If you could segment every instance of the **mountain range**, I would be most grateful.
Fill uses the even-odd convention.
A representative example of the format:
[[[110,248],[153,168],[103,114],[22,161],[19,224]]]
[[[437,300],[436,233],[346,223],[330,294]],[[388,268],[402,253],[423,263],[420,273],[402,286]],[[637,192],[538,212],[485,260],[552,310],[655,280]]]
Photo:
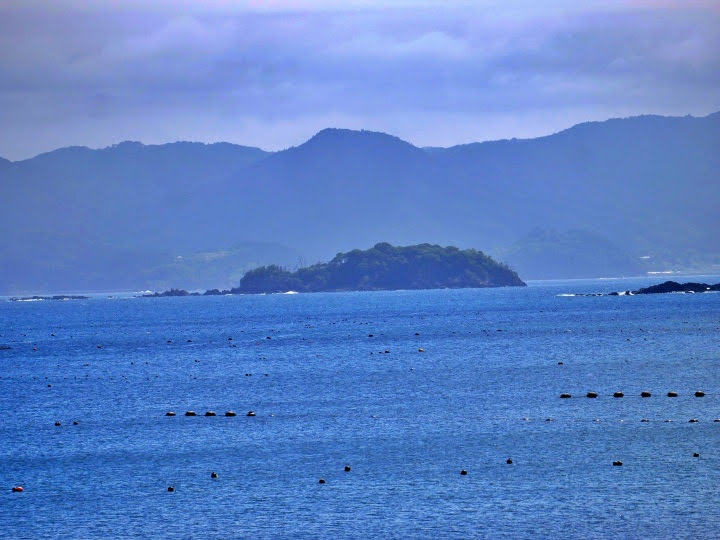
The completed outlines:
[[[585,123],[546,137],[466,144],[447,148],[420,148],[389,134],[326,128],[301,145],[275,153],[227,143],[210,144],[182,142],[154,146],[128,141],[106,148],[67,147],[16,162],[0,159],[0,294],[51,292],[233,287],[247,269],[271,263],[293,268],[332,257],[335,253],[386,241],[395,244],[430,243],[482,249],[512,266],[523,279],[610,276],[642,273],[648,270],[715,271],[720,265],[720,112],[703,117],[644,116]]]

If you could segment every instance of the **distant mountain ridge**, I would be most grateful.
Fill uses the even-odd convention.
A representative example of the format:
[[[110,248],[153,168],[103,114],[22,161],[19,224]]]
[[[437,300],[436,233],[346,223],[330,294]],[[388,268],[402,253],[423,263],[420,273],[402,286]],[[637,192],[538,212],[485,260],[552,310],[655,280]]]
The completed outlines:
[[[80,147],[65,148],[17,162],[0,161],[0,258],[0,293],[15,294],[117,288],[155,288],[190,287],[181,274],[166,273],[165,282],[148,281],[148,269],[168,265],[178,256],[219,251],[249,242],[286,246],[307,262],[329,258],[335,250],[372,245],[383,238],[395,244],[433,243],[480,247],[491,253],[502,252],[513,265],[509,247],[538,228],[560,231],[586,231],[608,251],[608,261],[625,256],[625,269],[642,260],[641,269],[664,270],[668,266],[701,269],[720,258],[720,181],[720,112],[702,118],[645,116],[586,123],[537,139],[515,139],[424,150],[389,134],[326,128],[301,145],[275,153],[226,143],[207,144],[183,142],[155,145],[127,142],[96,150]],[[533,262],[520,276],[549,275],[542,262]],[[554,261],[551,277],[579,277],[575,271],[559,276],[563,261]],[[224,283],[203,282],[204,286],[224,287],[239,268],[233,267]],[[614,275],[626,272],[617,265],[604,269]],[[281,262],[288,264],[289,250]]]

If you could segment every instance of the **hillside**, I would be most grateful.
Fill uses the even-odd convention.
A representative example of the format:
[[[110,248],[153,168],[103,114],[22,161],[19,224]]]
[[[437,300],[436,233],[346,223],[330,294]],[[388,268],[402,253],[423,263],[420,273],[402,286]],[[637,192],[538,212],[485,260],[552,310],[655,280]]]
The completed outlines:
[[[66,148],[14,163],[0,162],[0,258],[0,294],[93,290],[189,287],[186,271],[174,272],[173,260],[243,245],[283,245],[297,255],[260,263],[294,264],[328,259],[335,249],[347,250],[383,239],[402,245],[425,242],[480,247],[514,266],[517,252],[523,277],[597,277],[592,250],[567,250],[567,231],[585,231],[608,252],[602,275],[623,275],[638,262],[647,270],[707,270],[720,259],[720,181],[720,112],[703,118],[646,116],[582,124],[545,138],[467,144],[448,148],[420,149],[390,134],[327,128],[297,147],[274,153],[228,144],[177,143],[153,146],[125,142],[105,149]],[[516,248],[537,228],[558,231],[553,257],[528,257]],[[224,275],[205,276],[199,264],[196,283],[223,288],[241,270],[257,264],[262,257],[248,251],[244,261],[235,258]],[[152,276],[152,269],[167,268],[161,280]]]
[[[381,243],[366,251],[356,250],[338,254],[329,262],[310,266],[291,272],[282,269],[276,265],[264,266],[248,272],[242,279],[239,286],[230,292],[237,294],[254,293],[345,291],[493,287],[525,285],[515,272],[493,260],[479,251],[425,244],[405,247],[394,247],[387,243]]]

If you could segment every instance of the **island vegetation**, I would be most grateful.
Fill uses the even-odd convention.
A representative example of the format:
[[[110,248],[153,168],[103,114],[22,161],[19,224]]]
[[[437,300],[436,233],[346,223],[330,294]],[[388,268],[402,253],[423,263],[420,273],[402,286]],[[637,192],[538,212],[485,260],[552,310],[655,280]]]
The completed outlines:
[[[388,243],[380,243],[367,250],[355,250],[345,253],[338,253],[331,261],[302,268],[292,272],[276,265],[264,266],[250,271],[242,278],[238,287],[231,290],[235,294],[287,292],[356,291],[414,289],[498,287],[507,286],[525,286],[524,282],[508,267],[495,261],[480,251],[472,249],[462,250],[455,247],[442,247],[438,245],[424,244],[402,247],[395,247]]]

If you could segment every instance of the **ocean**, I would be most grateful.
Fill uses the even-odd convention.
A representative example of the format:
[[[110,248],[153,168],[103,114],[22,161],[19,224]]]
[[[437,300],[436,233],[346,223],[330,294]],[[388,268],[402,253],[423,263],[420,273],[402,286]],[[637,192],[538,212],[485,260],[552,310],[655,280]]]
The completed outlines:
[[[95,295],[88,300],[0,302],[0,528],[5,538],[455,538],[720,537],[720,403],[720,294],[673,294],[611,297],[563,296],[572,293],[623,291],[657,283],[664,278],[535,282],[519,288],[165,298]],[[716,283],[718,275],[692,279]]]

